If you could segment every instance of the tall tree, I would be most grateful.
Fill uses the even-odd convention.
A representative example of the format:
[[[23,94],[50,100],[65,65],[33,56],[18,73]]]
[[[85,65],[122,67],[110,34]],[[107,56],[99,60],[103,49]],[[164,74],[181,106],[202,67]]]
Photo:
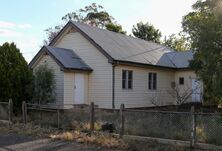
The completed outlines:
[[[123,31],[122,27],[123,26],[119,25],[113,23],[109,23],[105,25],[107,30],[119,33],[126,34],[126,31]]]
[[[188,39],[185,35],[180,32],[177,37],[175,34],[170,35],[163,43],[164,44],[169,47],[177,51],[183,51],[190,50],[191,46],[190,47],[190,43]]]
[[[13,102],[14,107],[17,109],[21,107],[21,105],[22,101],[26,101],[30,99],[31,97],[31,88],[32,78],[32,73],[29,69],[27,63],[23,57],[19,50],[14,43],[4,43],[0,48],[0,98],[3,99],[7,99],[11,98]]]
[[[197,1],[193,6],[194,11],[187,14],[183,19],[182,26],[183,24],[183,30],[188,33],[192,42],[192,49],[194,52],[194,58],[191,62],[191,66],[196,72],[203,81],[204,82],[205,98],[206,101],[211,104],[215,104],[222,101],[222,10],[222,4],[221,0],[206,0],[204,1]]]
[[[148,41],[152,41],[158,43],[160,43],[160,39],[162,34],[161,33],[161,32],[152,25],[148,23],[139,22],[138,24],[137,22],[137,24],[133,26],[132,32],[135,37],[143,39]]]
[[[99,5],[95,4],[97,3],[93,3],[90,5],[80,9],[77,11],[66,14],[63,18],[62,16],[62,20],[66,21],[66,22],[70,20],[87,24],[93,26],[95,26],[101,28],[105,28],[105,25],[108,23],[112,23],[114,19],[109,13],[105,11],[103,6]]]
[[[69,13],[62,17],[62,21],[63,21],[66,23],[71,20],[72,21],[78,22],[90,25],[91,26],[95,26],[99,28],[105,29],[116,32],[124,33],[121,26],[117,24],[113,17],[105,10],[103,6],[99,5],[95,4],[97,3],[93,3],[90,5],[73,12]],[[46,45],[52,41],[52,40],[64,26],[64,24],[60,24],[62,25],[58,25],[52,28],[49,28],[45,30],[48,37],[47,36],[47,40],[44,40],[44,44]]]

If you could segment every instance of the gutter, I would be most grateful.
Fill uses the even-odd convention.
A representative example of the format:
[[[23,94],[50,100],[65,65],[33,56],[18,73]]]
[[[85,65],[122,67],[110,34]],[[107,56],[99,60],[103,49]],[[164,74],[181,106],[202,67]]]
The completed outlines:
[[[132,66],[145,68],[150,67],[148,68],[160,69],[175,70],[191,70],[191,68],[189,67],[170,67],[166,66],[156,65],[141,63],[134,62],[121,60],[113,60],[112,64],[119,65],[123,65]]]

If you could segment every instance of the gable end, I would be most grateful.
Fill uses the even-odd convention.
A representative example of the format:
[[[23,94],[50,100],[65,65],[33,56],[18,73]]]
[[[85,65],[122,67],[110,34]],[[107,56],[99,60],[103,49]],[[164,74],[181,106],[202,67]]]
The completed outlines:
[[[72,27],[75,29],[85,38],[95,47],[107,58],[109,63],[113,63],[113,61],[114,59],[99,45],[91,38],[78,27],[73,23],[71,22],[73,21],[69,21],[64,27],[57,35],[50,43],[49,46],[54,46],[58,40],[62,37],[69,28]]]
[[[60,66],[61,70],[64,70],[64,67],[61,62],[54,57],[46,48],[45,46],[41,48],[41,49],[35,56],[28,65],[32,70],[37,63],[38,63],[38,59],[43,55],[44,55],[44,53],[48,55],[53,58],[54,61]]]

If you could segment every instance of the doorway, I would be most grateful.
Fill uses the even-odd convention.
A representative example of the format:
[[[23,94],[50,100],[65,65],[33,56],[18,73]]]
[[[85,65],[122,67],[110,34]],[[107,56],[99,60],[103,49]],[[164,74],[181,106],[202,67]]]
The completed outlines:
[[[75,80],[74,85],[75,83],[74,88],[74,97],[75,95],[74,100],[74,104],[84,104],[84,99],[85,85],[85,81],[84,74],[79,73],[75,73],[75,78],[74,78]]]

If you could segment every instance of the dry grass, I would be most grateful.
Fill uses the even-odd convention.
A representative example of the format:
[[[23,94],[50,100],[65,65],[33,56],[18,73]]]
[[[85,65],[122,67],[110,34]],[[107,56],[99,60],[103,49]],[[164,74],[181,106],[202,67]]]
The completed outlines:
[[[56,129],[46,129],[39,127],[41,126],[34,125],[31,123],[26,124],[26,125],[19,123],[12,123],[14,124],[4,123],[0,122],[0,133],[7,134],[14,133],[19,134],[23,134],[28,135],[34,137],[50,137],[48,136],[52,133],[55,133],[56,131]]]
[[[149,143],[141,141],[131,140],[125,140],[119,139],[119,137],[113,134],[96,131],[92,133],[87,132],[89,133],[78,131],[80,130],[66,131],[61,131],[54,129],[50,129],[42,128],[39,126],[34,125],[30,123],[26,125],[18,123],[8,124],[10,123],[1,123],[0,121],[0,133],[4,134],[4,133],[8,134],[13,133],[27,135],[34,137],[41,138],[50,138],[56,140],[63,140],[72,142],[73,141],[87,145],[93,145],[104,148],[123,150],[143,151],[150,150],[165,150],[166,148],[170,150],[176,151],[183,150],[183,149],[173,146],[169,146],[158,144],[155,142],[149,142]],[[100,123],[98,123],[95,127],[99,129],[100,127]],[[83,127],[88,128],[87,124]]]
[[[49,128],[42,128],[39,126],[29,123],[25,125],[20,123],[12,123],[14,124],[4,123],[0,122],[0,133],[5,134],[13,134],[13,133],[26,135],[31,136],[37,138],[49,138],[62,140],[71,141],[75,141],[79,143],[83,143],[89,145],[97,145],[105,148],[120,149],[125,149],[127,148],[127,144],[122,140],[118,138],[118,137],[108,133],[96,132],[96,131],[90,134],[90,133],[81,132],[80,130],[70,131],[65,131]],[[89,125],[87,124],[82,126],[88,129]],[[99,123],[95,126],[99,129],[100,125]]]
[[[119,149],[125,149],[127,148],[127,144],[122,140],[118,138],[118,137],[108,133],[95,132],[91,134],[87,133],[85,133],[77,131],[72,131],[68,132],[65,132],[54,135],[49,136],[53,139],[65,140],[70,141],[75,141],[79,143],[92,144],[98,145],[106,148]]]
[[[84,122],[72,121],[72,122],[69,128],[72,130],[83,131],[89,131],[90,129],[90,123],[88,122]],[[101,129],[102,123],[100,122],[95,122],[94,125],[94,130],[96,131],[100,131],[102,128]]]

